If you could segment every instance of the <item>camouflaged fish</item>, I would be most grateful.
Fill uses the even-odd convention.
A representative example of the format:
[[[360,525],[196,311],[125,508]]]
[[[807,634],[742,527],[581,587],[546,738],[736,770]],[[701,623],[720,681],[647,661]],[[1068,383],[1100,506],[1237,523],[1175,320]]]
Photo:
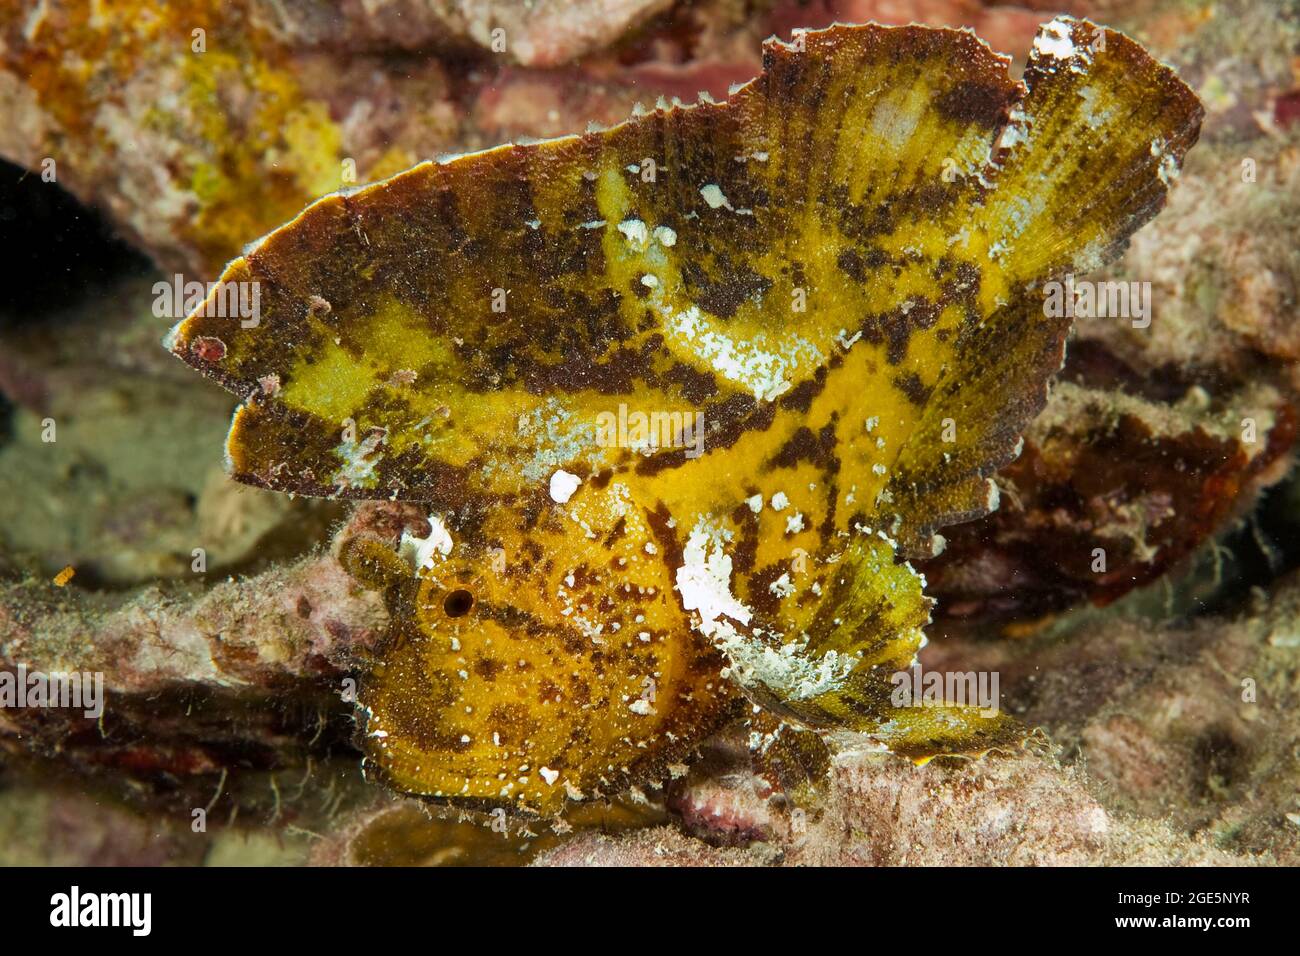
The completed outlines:
[[[243,397],[227,444],[231,474],[246,483],[303,495],[421,502],[430,515],[428,532],[404,538],[401,555],[370,540],[343,555],[353,570],[388,593],[392,632],[361,683],[368,764],[394,787],[413,794],[542,812],[654,778],[720,726],[756,705],[805,732],[856,732],[916,759],[1012,744],[1024,733],[1008,718],[969,706],[895,707],[891,676],[913,664],[930,614],[922,575],[906,561],[940,550],[939,529],[997,508],[993,473],[1017,454],[1019,433],[1044,402],[1048,379],[1061,365],[1069,320],[1044,316],[1042,283],[1102,266],[1160,209],[1203,115],[1189,89],[1126,36],[1066,17],[1040,28],[1022,83],[1009,78],[1007,61],[966,30],[844,25],[765,45],[762,75],[718,103],[660,105],[615,128],[424,163],[386,181],[320,200],[227,267],[223,283],[258,282],[262,312],[253,327],[200,307],[168,339],[174,354]]]

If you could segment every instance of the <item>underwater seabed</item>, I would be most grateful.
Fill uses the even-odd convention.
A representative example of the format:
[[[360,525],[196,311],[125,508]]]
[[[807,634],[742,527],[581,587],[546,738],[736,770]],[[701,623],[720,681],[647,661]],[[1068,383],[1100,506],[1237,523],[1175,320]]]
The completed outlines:
[[[758,73],[761,37],[811,23],[804,5],[708,0],[551,44],[519,45],[502,68],[489,44],[386,56],[382,30],[355,50],[248,30],[248,71],[227,71],[226,52],[135,76],[131,88],[224,89],[229,97],[200,97],[170,126],[140,114],[116,118],[150,133],[144,149],[181,157],[140,188],[142,161],[96,125],[70,122],[112,107],[72,82],[24,85],[50,36],[37,26],[0,56],[0,112],[31,119],[0,138],[0,184],[0,223],[25,233],[0,301],[0,668],[34,688],[55,672],[88,676],[62,707],[18,707],[18,684],[0,681],[0,865],[524,865],[675,863],[685,865],[1300,864],[1300,479],[1294,472],[1300,159],[1298,13],[1289,3],[1096,2],[1073,12],[1124,30],[1175,69],[1206,107],[1203,130],[1161,212],[1095,280],[1098,304],[1128,289],[1133,310],[1048,308],[1042,320],[1075,319],[1063,368],[989,497],[998,509],[977,521],[940,528],[943,546],[910,560],[934,604],[919,662],[922,673],[990,677],[1018,736],[989,753],[891,755],[851,728],[827,726],[822,741],[780,723],[804,703],[758,682],[739,694],[742,627],[703,634],[733,654],[731,685],[700,678],[699,738],[664,750],[662,765],[616,777],[604,797],[532,814],[480,799],[448,803],[411,796],[427,767],[385,764],[383,737],[424,726],[402,698],[375,696],[375,685],[405,687],[391,650],[429,640],[491,605],[501,570],[486,542],[465,581],[434,580],[437,568],[472,532],[416,503],[328,500],[232,482],[223,449],[239,399],[179,363],[158,344],[188,297],[213,291],[222,264],[338,184],[338,158],[346,155],[363,183],[395,174],[421,157],[574,132],[625,118],[633,100],[742,81]],[[651,405],[610,392],[602,453],[635,445],[665,407],[682,416],[653,451],[683,455],[703,476],[716,438],[689,403]],[[702,619],[734,597],[707,592],[721,539],[663,524],[635,552],[698,573],[673,579]],[[631,217],[602,224],[605,249],[635,246],[643,302],[668,302],[672,260],[692,243],[690,225],[658,234]],[[1046,13],[956,3],[948,13],[1023,60]],[[534,481],[537,512],[580,506],[596,478],[553,469]],[[814,530],[782,494],[739,500],[734,523],[778,519],[792,536]],[[208,372],[243,361],[255,338],[195,336],[186,360]],[[103,163],[60,161],[58,184],[39,175],[56,127]],[[702,212],[745,220],[735,189],[711,183],[691,196]],[[767,291],[751,279],[741,295],[703,273],[689,279],[722,312]],[[276,321],[276,301],[235,290],[223,321]],[[239,117],[202,111],[255,108],[257,136],[202,138]],[[560,775],[545,764],[503,767],[545,796]],[[898,375],[887,385],[902,406],[930,400],[921,378]],[[669,709],[654,684],[627,708],[637,717]],[[752,589],[784,602],[801,568]],[[855,20],[872,4],[830,3],[816,15]],[[870,257],[843,254],[838,272],[868,277]],[[878,343],[841,336],[839,348],[899,348],[883,330]],[[386,378],[393,391],[419,385],[412,368]],[[279,241],[315,240],[296,219]],[[312,320],[352,305],[311,301]],[[258,445],[234,445],[256,477]],[[334,86],[339,63],[366,79]],[[554,19],[517,26],[537,41]],[[84,43],[80,28],[62,30],[58,44]],[[499,662],[482,660],[474,679],[490,680]],[[554,210],[544,209],[523,228],[535,234]],[[363,426],[351,448],[379,447]],[[278,375],[259,398],[283,399]],[[701,494],[730,480],[715,470]],[[1060,27],[1041,42],[1061,50]]]

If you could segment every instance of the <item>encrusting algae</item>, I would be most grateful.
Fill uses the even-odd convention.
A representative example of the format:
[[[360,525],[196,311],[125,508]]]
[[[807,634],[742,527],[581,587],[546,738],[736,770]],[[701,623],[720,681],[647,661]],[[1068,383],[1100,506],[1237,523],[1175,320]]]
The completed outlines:
[[[386,590],[392,630],[360,687],[368,762],[397,790],[542,813],[657,778],[750,703],[805,731],[855,731],[915,760],[1015,744],[1024,733],[1010,718],[971,706],[895,707],[891,676],[912,666],[931,612],[922,577],[906,560],[941,550],[939,529],[997,508],[993,471],[1010,460],[1062,360],[1069,319],[1044,316],[1041,283],[1066,272],[1085,273],[1111,260],[1158,209],[1200,127],[1201,105],[1176,77],[1123,35],[1064,17],[1041,28],[1021,84],[1009,78],[1008,62],[967,31],[842,25],[765,47],[764,73],[721,104],[662,105],[612,129],[425,163],[381,183],[322,199],[228,266],[223,283],[259,282],[261,319],[245,324],[200,306],[169,338],[176,355],[245,398],[229,433],[229,469],[238,480],[295,494],[422,502],[430,514],[428,535],[404,538],[400,553],[372,538],[355,538],[339,556],[359,579]]]

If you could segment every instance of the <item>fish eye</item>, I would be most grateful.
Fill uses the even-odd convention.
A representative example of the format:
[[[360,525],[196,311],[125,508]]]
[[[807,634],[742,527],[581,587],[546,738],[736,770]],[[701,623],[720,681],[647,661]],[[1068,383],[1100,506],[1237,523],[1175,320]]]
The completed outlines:
[[[463,589],[458,589],[449,593],[444,600],[443,606],[446,614],[450,617],[458,617],[466,615],[471,609],[474,603],[474,596],[470,591]]]

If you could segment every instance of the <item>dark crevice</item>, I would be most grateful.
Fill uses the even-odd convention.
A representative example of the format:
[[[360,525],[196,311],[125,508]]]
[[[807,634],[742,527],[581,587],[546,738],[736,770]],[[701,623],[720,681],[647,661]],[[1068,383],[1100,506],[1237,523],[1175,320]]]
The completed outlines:
[[[111,288],[127,275],[148,275],[152,267],[149,259],[115,234],[102,214],[85,206],[56,182],[44,182],[40,171],[31,171],[0,159],[0,233],[5,239],[6,281],[0,284],[0,330],[45,319],[49,314],[65,310]]]

